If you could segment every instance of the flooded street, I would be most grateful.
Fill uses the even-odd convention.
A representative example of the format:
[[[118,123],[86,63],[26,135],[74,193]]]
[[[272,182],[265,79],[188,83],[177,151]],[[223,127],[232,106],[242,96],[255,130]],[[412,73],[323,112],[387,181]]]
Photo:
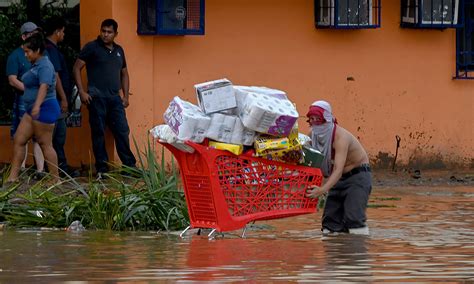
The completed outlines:
[[[89,281],[169,281],[173,282],[206,281],[222,282],[253,281],[266,282],[270,281],[345,282],[351,281],[404,282],[409,281],[428,282],[436,280],[455,282],[474,282],[474,187],[439,187],[414,187],[374,188],[368,212],[371,233],[368,237],[343,234],[335,236],[322,236],[319,229],[321,213],[271,221],[258,222],[246,232],[246,238],[240,238],[241,231],[235,231],[208,241],[207,235],[188,234],[183,240],[175,234],[164,235],[153,232],[104,232],[88,231],[80,233],[72,233],[61,231],[0,231],[0,283],[16,282]]]

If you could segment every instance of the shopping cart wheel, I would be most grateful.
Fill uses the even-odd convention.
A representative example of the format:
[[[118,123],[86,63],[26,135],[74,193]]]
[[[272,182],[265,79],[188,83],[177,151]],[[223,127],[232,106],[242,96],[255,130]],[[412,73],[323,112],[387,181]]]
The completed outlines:
[[[187,226],[180,234],[181,235],[179,235],[182,239],[184,235],[191,227],[192,226]]]
[[[247,228],[248,224],[247,223],[243,229],[243,231],[241,237],[241,238],[245,238],[245,234],[248,227]],[[257,221],[253,220],[255,221],[252,221],[250,225],[256,224],[254,223]]]
[[[244,228],[242,233],[241,238],[245,238],[245,234],[247,229],[247,224]]]
[[[209,240],[216,238],[215,237],[214,233],[215,233],[217,229],[212,229],[212,230],[208,235]]]

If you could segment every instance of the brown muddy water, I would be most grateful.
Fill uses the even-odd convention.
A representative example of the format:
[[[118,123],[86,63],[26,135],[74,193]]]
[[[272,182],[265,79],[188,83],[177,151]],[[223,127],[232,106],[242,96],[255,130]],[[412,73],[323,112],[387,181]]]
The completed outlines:
[[[348,235],[322,236],[318,228],[321,213],[271,221],[258,222],[248,230],[244,239],[240,238],[241,231],[230,232],[209,241],[206,235],[187,234],[182,240],[177,234],[164,235],[153,232],[117,232],[89,231],[78,233],[59,231],[30,230],[14,231],[8,230],[0,231],[0,283],[23,282],[46,283],[61,281],[128,282],[132,281],[153,282],[314,282],[431,282],[435,281],[460,282],[474,282],[474,186],[462,187],[414,187],[376,188],[372,195],[368,213],[371,233],[368,237]]]

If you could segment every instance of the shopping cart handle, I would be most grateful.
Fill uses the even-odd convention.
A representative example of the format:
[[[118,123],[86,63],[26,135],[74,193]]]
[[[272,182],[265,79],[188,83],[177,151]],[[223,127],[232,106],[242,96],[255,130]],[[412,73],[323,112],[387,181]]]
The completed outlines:
[[[199,144],[195,142],[188,140],[185,141],[185,143],[197,151],[202,154],[208,152],[209,148],[207,145]]]
[[[203,146],[199,144],[190,140],[186,140],[185,142],[184,140],[184,143],[190,146],[195,149],[197,149]]]

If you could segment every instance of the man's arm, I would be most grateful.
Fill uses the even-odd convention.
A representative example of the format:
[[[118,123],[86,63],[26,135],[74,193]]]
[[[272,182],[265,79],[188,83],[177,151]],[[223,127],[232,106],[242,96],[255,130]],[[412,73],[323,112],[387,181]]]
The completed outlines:
[[[124,95],[123,98],[122,97],[124,107],[127,108],[129,105],[129,76],[127,68],[126,67],[121,69],[121,80],[123,95]]]
[[[9,75],[8,78],[9,84],[17,90],[24,92],[24,84],[19,79],[18,81],[17,75]]]
[[[57,72],[55,73],[56,77],[56,91],[59,96],[60,100],[61,111],[64,113],[68,112],[68,104],[66,95],[63,88],[62,82]]]
[[[6,64],[6,74],[8,79],[9,85],[11,85],[14,89],[20,91],[22,94],[24,91],[24,85],[22,81],[18,78],[19,73],[20,75],[20,70],[21,62],[19,62],[18,56],[15,55],[15,51],[14,51],[8,56]]]
[[[62,61],[59,53],[54,46],[47,41],[46,42],[46,46],[45,55],[47,55],[54,68],[55,73],[56,85],[56,92],[59,99],[60,106],[63,113],[67,113],[68,109],[68,103],[67,99],[62,83],[61,79],[59,76],[59,72],[64,71],[62,67],[61,62]]]
[[[92,98],[90,96],[87,92],[85,92],[82,82],[81,73],[82,68],[86,65],[85,61],[81,60],[82,59],[77,59],[73,67],[73,74],[76,85],[82,102],[86,104],[89,104]]]

